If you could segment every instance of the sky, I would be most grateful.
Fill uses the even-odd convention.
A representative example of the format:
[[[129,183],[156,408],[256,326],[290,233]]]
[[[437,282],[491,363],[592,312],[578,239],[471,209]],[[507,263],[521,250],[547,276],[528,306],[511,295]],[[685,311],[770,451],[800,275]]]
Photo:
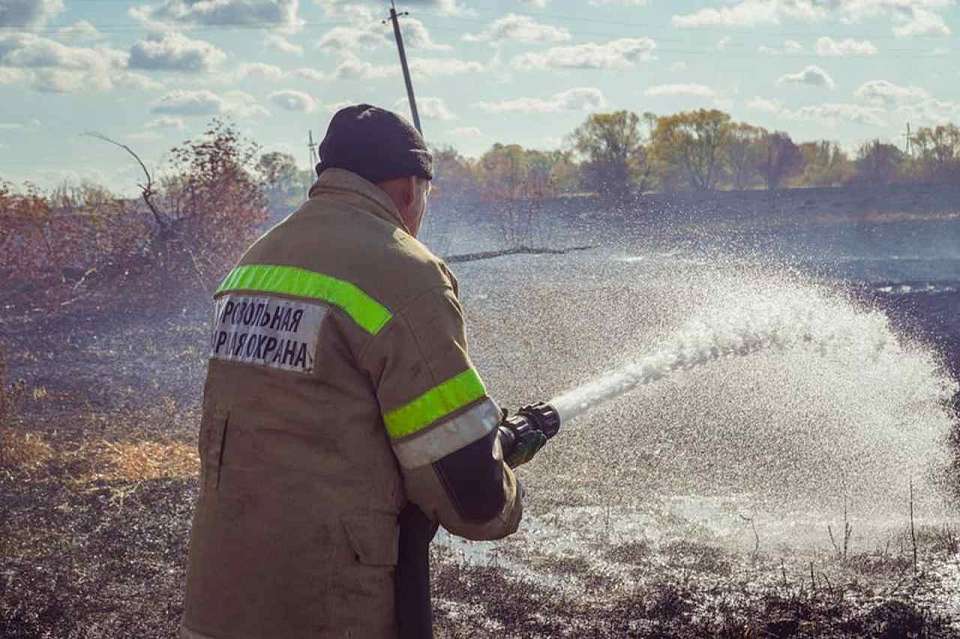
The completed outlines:
[[[904,145],[906,128],[960,120],[960,7],[957,0],[523,0],[492,2],[466,0],[417,0],[398,4],[412,75],[426,140],[476,157],[496,141],[549,150],[569,145],[569,135],[591,112],[621,110],[662,114],[697,108],[720,108],[737,120],[791,133],[795,140],[830,139],[852,150],[863,140],[878,139]],[[343,104],[366,102],[408,114],[403,81],[388,16],[389,2],[323,0],[0,0],[0,179],[51,186],[64,181],[93,180],[119,192],[135,191],[139,170],[129,155],[85,133],[98,132],[131,146],[154,170],[162,170],[171,147],[202,132],[214,116],[226,116],[266,150],[291,153],[302,167],[309,166],[308,134],[320,140],[332,114]]]

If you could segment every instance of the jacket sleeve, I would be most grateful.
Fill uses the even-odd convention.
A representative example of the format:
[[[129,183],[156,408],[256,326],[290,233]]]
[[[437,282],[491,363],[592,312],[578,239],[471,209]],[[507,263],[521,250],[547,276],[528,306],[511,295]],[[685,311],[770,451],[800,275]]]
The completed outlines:
[[[483,383],[472,365],[467,352],[462,309],[450,284],[427,291],[398,311],[362,356],[362,362],[373,380],[389,440],[401,468],[408,499],[452,533],[470,539],[498,539],[516,531],[522,512],[519,486],[511,469],[503,462],[497,431],[501,416],[498,406],[488,397]]]

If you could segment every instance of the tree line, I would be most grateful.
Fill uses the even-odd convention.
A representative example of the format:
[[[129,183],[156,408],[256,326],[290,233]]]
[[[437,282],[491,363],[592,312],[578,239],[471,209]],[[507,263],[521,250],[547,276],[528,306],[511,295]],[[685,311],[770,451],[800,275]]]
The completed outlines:
[[[103,136],[94,136],[129,153],[143,171],[139,199],[133,200],[95,183],[67,184],[45,191],[29,183],[16,187],[0,178],[0,289],[34,293],[40,284],[60,283],[76,289],[87,280],[115,275],[130,276],[159,295],[186,287],[211,287],[266,223],[288,214],[302,202],[315,176],[312,169],[301,170],[291,155],[277,152],[263,153],[256,143],[242,137],[231,123],[215,120],[203,134],[172,149],[163,168],[154,176],[131,148]],[[466,158],[453,148],[435,149],[435,193],[439,200],[500,202],[498,215],[511,233],[520,234],[541,211],[538,202],[567,194],[595,194],[609,199],[630,198],[649,191],[702,191],[902,183],[960,183],[960,127],[950,124],[921,128],[910,137],[909,154],[894,145],[877,140],[865,142],[851,154],[829,139],[796,143],[789,134],[735,121],[723,111],[702,109],[661,116],[623,111],[590,114],[568,137],[564,149],[545,151],[498,143],[477,158]]]
[[[570,134],[564,151],[539,151],[512,144],[496,144],[477,159],[467,158],[451,147],[436,151],[439,195],[485,199],[528,199],[583,191],[614,198],[650,191],[674,192],[840,186],[857,183],[960,183],[960,128],[950,123],[918,129],[910,138],[910,155],[895,145],[877,140],[864,142],[851,154],[829,139],[796,143],[789,134],[733,120],[730,115],[718,110],[701,109],[662,116],[621,111],[592,114]]]

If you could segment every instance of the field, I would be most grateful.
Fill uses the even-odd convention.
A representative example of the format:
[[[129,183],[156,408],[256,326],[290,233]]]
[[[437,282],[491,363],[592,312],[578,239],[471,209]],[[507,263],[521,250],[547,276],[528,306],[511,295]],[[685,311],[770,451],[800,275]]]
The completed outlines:
[[[709,297],[745,306],[775,294],[804,303],[823,299],[825,317],[856,332],[898,342],[876,363],[861,361],[854,344],[823,353],[763,353],[681,372],[571,424],[520,476],[529,494],[522,532],[500,543],[467,544],[441,535],[432,552],[437,637],[960,637],[960,531],[955,509],[939,504],[938,485],[917,474],[914,498],[901,470],[936,456],[951,423],[934,397],[956,354],[953,327],[947,323],[927,334],[912,321],[935,307],[940,320],[960,310],[957,294],[937,293],[921,304],[907,295],[856,299],[823,283],[733,262],[689,263],[663,247],[590,236],[578,243],[602,246],[576,255],[510,256],[458,265],[476,361],[495,395],[505,406],[549,398],[662,343]],[[72,304],[51,312],[9,306],[1,318],[11,405],[0,430],[0,638],[172,636],[180,615],[187,537],[197,487],[195,445],[209,311],[206,301],[186,298],[158,306]],[[909,423],[920,446],[905,460],[886,435]],[[887,325],[875,307],[894,317]]]

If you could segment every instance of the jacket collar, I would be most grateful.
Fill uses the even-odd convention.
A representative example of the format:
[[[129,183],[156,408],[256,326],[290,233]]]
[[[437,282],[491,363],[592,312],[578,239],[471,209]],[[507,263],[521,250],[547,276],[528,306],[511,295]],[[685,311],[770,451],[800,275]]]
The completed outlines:
[[[346,194],[356,196],[363,200],[362,209],[388,222],[401,228],[409,234],[409,230],[402,219],[396,206],[386,193],[374,184],[354,173],[343,169],[335,168],[328,168],[321,173],[309,192],[309,197],[313,199],[325,193],[338,194]]]

